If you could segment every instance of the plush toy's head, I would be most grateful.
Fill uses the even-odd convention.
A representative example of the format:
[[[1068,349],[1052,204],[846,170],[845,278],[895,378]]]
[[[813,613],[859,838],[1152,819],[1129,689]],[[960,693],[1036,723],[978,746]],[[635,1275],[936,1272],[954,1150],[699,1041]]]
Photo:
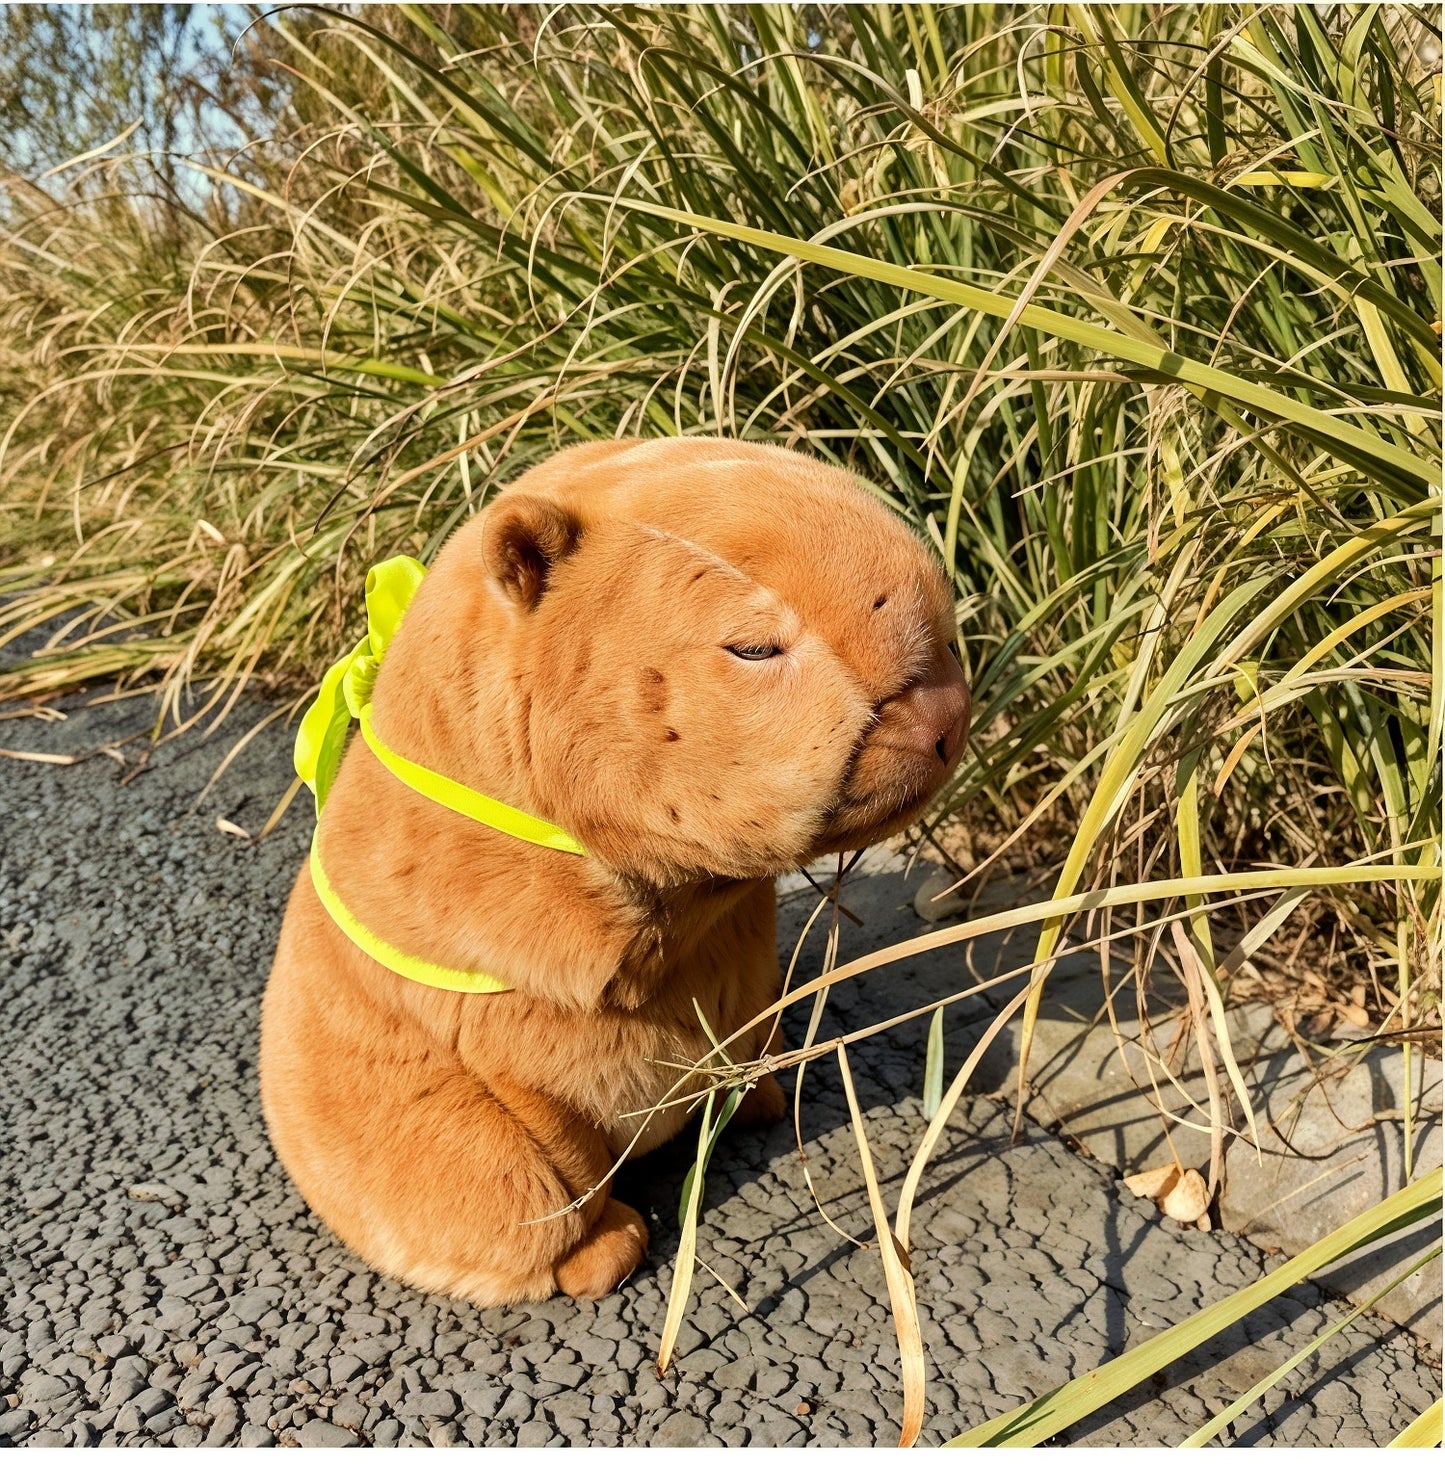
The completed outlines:
[[[967,729],[970,700],[952,648],[952,600],[938,564],[897,518],[845,473],[783,449],[714,440],[681,440],[575,448],[528,472],[450,541],[419,594],[397,644],[415,704],[399,711],[457,776],[505,781],[505,787],[478,786],[567,827],[601,860],[649,879],[778,874],[824,852],[858,848],[903,827],[917,815],[957,763]]]

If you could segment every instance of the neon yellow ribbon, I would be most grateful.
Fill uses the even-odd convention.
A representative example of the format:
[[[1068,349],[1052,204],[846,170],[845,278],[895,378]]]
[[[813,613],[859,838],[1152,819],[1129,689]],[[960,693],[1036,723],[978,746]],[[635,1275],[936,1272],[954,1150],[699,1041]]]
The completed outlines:
[[[311,845],[310,866],[314,888],[324,908],[347,937],[367,955],[395,973],[429,986],[466,993],[489,993],[509,990],[505,982],[486,973],[463,971],[446,967],[406,954],[379,937],[354,916],[331,885],[322,866],[319,851],[319,824]]]
[[[299,725],[293,758],[296,772],[314,793],[318,818],[340,765],[351,720],[369,703],[381,657],[393,638],[402,617],[426,571],[424,565],[410,556],[397,556],[369,569],[365,589],[368,631],[354,649],[331,666],[325,674],[317,696]]]
[[[567,853],[585,854],[586,850],[574,837],[556,825],[505,804],[406,758],[382,742],[372,725],[370,705],[363,705],[358,718],[364,740],[384,765],[400,780],[426,797],[474,820],[528,842]]]
[[[420,562],[408,556],[397,556],[371,568],[365,581],[368,631],[355,648],[327,669],[316,698],[300,722],[294,750],[294,769],[315,795],[318,821],[342,759],[351,720],[357,720],[368,747],[398,780],[439,805],[519,839],[562,852],[585,855],[586,850],[573,836],[554,824],[500,802],[409,759],[383,743],[371,722],[371,698],[380,661],[426,571]],[[495,992],[509,989],[500,979],[483,973],[459,971],[407,955],[372,932],[346,907],[326,877],[319,857],[319,824],[311,846],[310,867],[318,897],[337,925],[359,948],[393,972],[431,986],[462,992]]]

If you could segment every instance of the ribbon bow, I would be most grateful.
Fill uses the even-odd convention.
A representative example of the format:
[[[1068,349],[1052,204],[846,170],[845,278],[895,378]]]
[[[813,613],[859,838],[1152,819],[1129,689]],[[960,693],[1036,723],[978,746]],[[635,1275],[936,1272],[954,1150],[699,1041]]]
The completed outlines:
[[[359,719],[369,705],[381,659],[426,572],[425,565],[411,556],[398,555],[369,569],[365,589],[368,630],[354,649],[327,669],[316,698],[300,722],[294,750],[295,771],[314,793],[318,817],[338,771],[351,719]]]

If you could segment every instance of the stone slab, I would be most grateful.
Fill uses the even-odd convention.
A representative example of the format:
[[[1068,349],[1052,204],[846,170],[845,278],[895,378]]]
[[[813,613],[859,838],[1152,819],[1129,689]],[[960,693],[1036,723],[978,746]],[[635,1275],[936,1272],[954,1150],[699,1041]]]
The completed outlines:
[[[1404,1059],[1400,1048],[1342,1041],[1320,1046],[1290,1035],[1267,1005],[1252,1002],[1227,1011],[1231,1045],[1256,1111],[1259,1151],[1241,1137],[1228,1142],[1218,1217],[1225,1228],[1293,1256],[1406,1184]],[[1176,1160],[1207,1175],[1210,1157],[1208,1088],[1192,1041],[1174,1087],[1145,1055],[1132,975],[1117,959],[1113,962],[1114,1024],[1110,1023],[1098,957],[1078,951],[1065,957],[1048,978],[1030,1059],[1028,1114],[1121,1174],[1136,1174]],[[1442,1164],[1441,1064],[1415,1049],[1412,1062],[1412,1172],[1421,1174]],[[1441,1270],[1438,1261],[1405,1281],[1376,1303],[1376,1309],[1438,1348],[1442,1329]],[[1400,1270],[1405,1257],[1419,1251],[1419,1232],[1413,1230],[1321,1274],[1324,1282],[1359,1303],[1372,1297]],[[1149,976],[1148,1012],[1154,1052],[1171,1052],[1188,1034],[1187,997],[1176,980],[1162,965]],[[1010,1025],[980,1067],[975,1086],[1005,1098],[1018,1088],[1017,1025]],[[1004,970],[1029,960],[1039,928],[1032,925],[991,944],[988,959]],[[921,886],[915,904],[944,929],[966,912],[934,896],[949,880],[940,871]],[[1232,1124],[1244,1135],[1243,1110],[1226,1095]],[[977,1020],[959,1035],[960,1050],[987,1025]],[[988,908],[998,908],[1010,891],[995,887]],[[1046,897],[1043,893],[1016,892],[1020,905]]]

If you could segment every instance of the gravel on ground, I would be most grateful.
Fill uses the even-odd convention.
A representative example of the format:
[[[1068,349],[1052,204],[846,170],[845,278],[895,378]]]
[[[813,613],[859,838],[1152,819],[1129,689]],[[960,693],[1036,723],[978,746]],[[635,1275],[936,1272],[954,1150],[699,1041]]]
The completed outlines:
[[[893,1444],[900,1407],[898,1360],[878,1254],[843,1238],[818,1214],[788,1126],[724,1135],[708,1179],[697,1286],[668,1378],[652,1369],[677,1246],[676,1196],[692,1155],[687,1138],[624,1170],[617,1191],[650,1217],[653,1255],[620,1291],[595,1304],[566,1299],[488,1310],[413,1291],[366,1269],[305,1208],[268,1146],[256,1093],[256,1014],[285,899],[311,831],[303,799],[259,846],[217,828],[218,817],[255,833],[288,784],[290,731],[277,721],[252,738],[199,810],[192,805],[235,731],[271,709],[240,707],[217,739],[187,735],[139,763],[144,738],[71,767],[0,759],[0,958],[11,1037],[0,1060],[0,1442],[28,1444]],[[1243,1238],[1179,1229],[1121,1188],[1116,1175],[1033,1124],[1011,1145],[1009,1111],[994,1097],[973,1093],[963,1102],[919,1196],[912,1257],[929,1361],[925,1443],[939,1443],[1102,1362],[1267,1272],[1272,1260]],[[1239,1444],[1380,1444],[1439,1396],[1439,1357],[1399,1328],[1369,1317],[1341,1333],[1225,1434]],[[1174,1443],[1341,1315],[1342,1304],[1306,1283],[1165,1370],[1063,1439],[1086,1444]],[[852,1064],[881,1182],[891,1198],[920,1133],[925,1024],[920,1021],[856,1046]],[[805,1076],[802,1123],[817,1199],[841,1231],[867,1239],[872,1227],[836,1066],[819,1062]],[[956,948],[879,970],[837,991],[824,1018],[825,1035],[906,1009],[965,983]],[[67,722],[0,721],[0,746],[57,753],[92,749],[144,730],[152,710],[144,700],[69,707]],[[865,928],[845,927],[844,957],[921,931],[910,905],[919,880],[880,860],[847,893]],[[783,898],[779,941],[790,952],[812,898],[795,880]],[[815,929],[801,969],[816,972],[822,941]]]

